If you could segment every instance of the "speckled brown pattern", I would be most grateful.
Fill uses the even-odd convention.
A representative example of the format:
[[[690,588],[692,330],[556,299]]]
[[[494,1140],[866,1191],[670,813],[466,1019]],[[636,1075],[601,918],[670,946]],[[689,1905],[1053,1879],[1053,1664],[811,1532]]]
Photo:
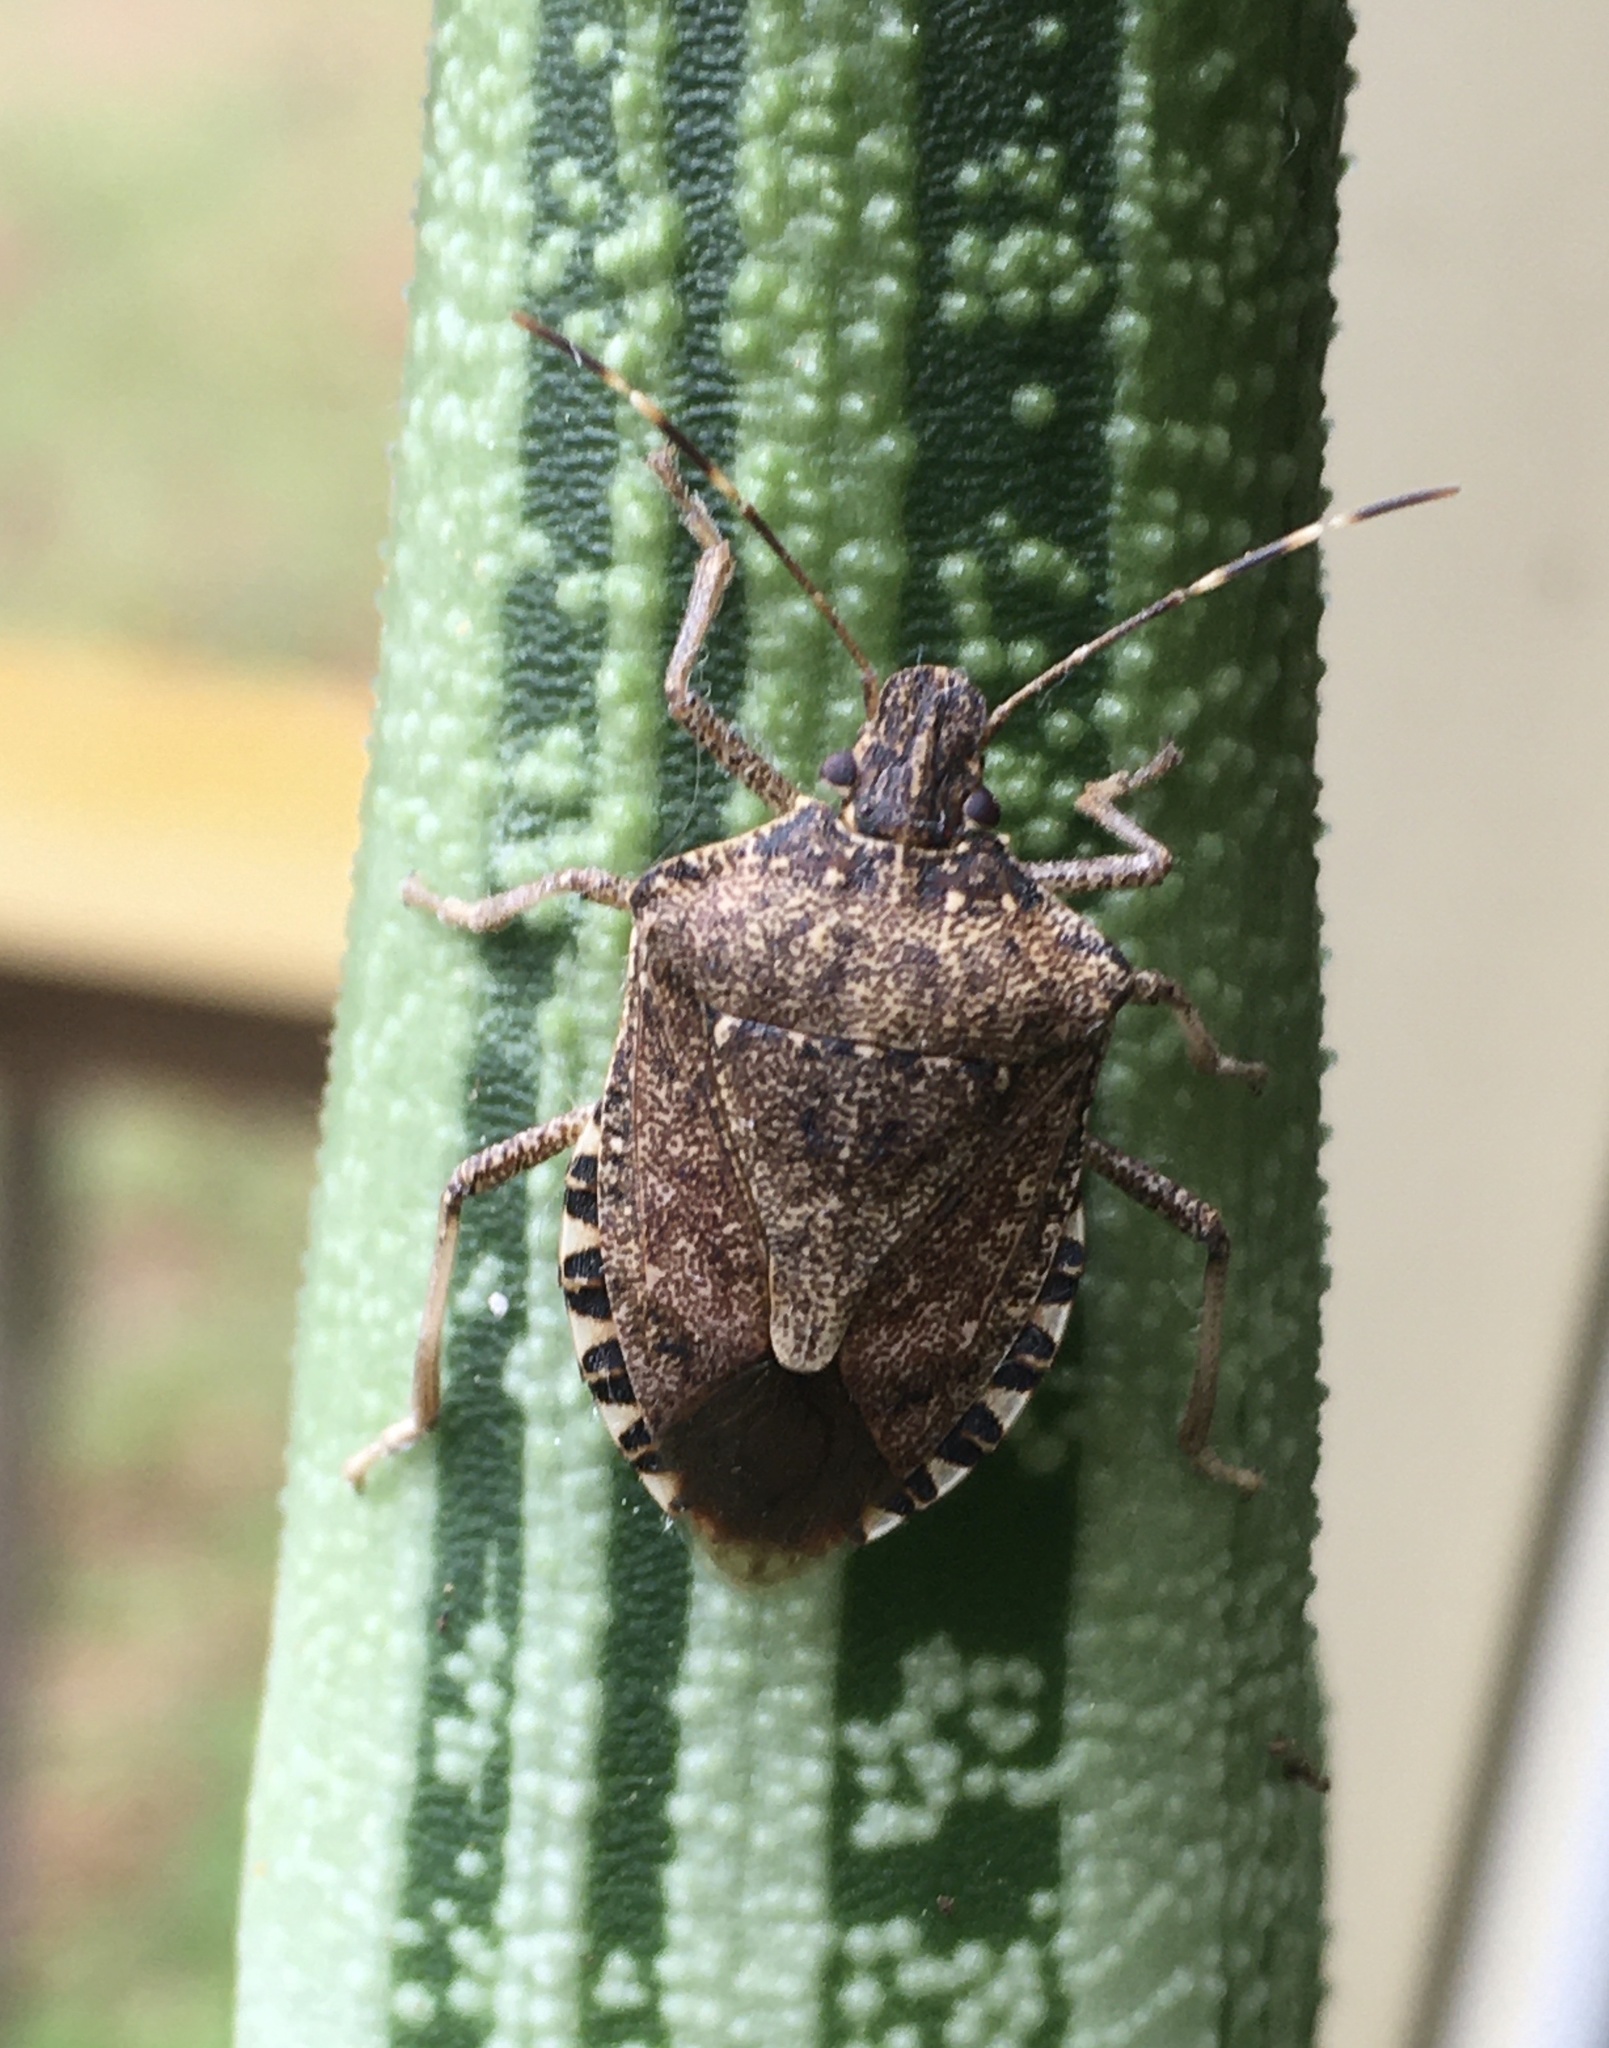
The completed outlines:
[[[1230,1239],[1212,1206],[1088,1134],[1089,1109],[1116,1015],[1129,1002],[1169,1008],[1197,1069],[1260,1085],[1262,1069],[1223,1056],[1179,984],[1128,962],[1062,895],[1161,882],[1172,856],[1120,807],[1179,763],[1177,748],[1086,787],[1076,807],[1129,851],[1037,866],[1019,863],[993,829],[1000,809],[983,782],[983,752],[1003,720],[961,670],[925,664],[865,681],[868,715],[855,747],[823,764],[841,806],[806,799],[692,688],[691,677],[733,571],[730,550],[665,448],[650,463],[702,551],[664,683],[668,711],[779,816],[747,834],[662,861],[634,884],[596,869],[570,869],[475,903],[439,897],[410,879],[407,900],[474,934],[497,929],[552,893],[571,892],[628,912],[634,920],[623,1017],[601,1102],[504,1140],[463,1162],[445,1189],[409,1414],[347,1464],[356,1484],[380,1457],[416,1442],[436,1424],[448,1286],[462,1203],[572,1144],[559,1270],[583,1376],[616,1443],[666,1511],[686,1519],[727,1571],[747,1580],[773,1579],[848,1541],[870,1541],[942,1496],[998,1444],[1055,1357],[1084,1265],[1080,1178],[1087,1165],[1205,1247],[1204,1312],[1180,1444],[1204,1475],[1252,1489],[1258,1476],[1221,1460],[1210,1445]],[[774,546],[770,530],[655,407],[583,351],[570,350],[686,448]],[[1279,543],[1160,603],[1161,610],[1280,550]],[[785,557],[835,625],[831,605]]]
[[[597,1215],[614,1323],[644,1420],[665,1443],[745,1381],[770,1420],[750,1423],[740,1458],[729,1417],[720,1434],[742,1502],[683,1502],[713,1542],[780,1541],[805,1554],[890,1525],[875,1512],[990,1392],[994,1373],[1034,1314],[1073,1205],[1088,1097],[1131,972],[1089,922],[1040,892],[997,841],[981,837],[933,854],[860,836],[824,806],[808,801],[762,829],[651,869],[636,888],[627,1008],[602,1103]],[[757,1476],[770,1436],[820,1443],[822,1466]],[[978,1426],[991,1448],[1028,1389],[999,1388],[999,1427]],[[853,1438],[865,1481],[851,1499],[836,1484]],[[842,1389],[847,1415],[826,1414],[817,1378]]]
[[[1052,891],[1145,884],[1166,874],[1171,856],[1116,806],[1177,764],[1177,750],[1088,788],[1079,805],[1134,850],[1035,870],[977,824],[983,699],[960,671],[922,667],[891,677],[843,773],[849,789],[841,810],[802,797],[756,831],[661,862],[634,884],[576,869],[475,904],[440,898],[410,882],[410,900],[475,933],[495,928],[559,888],[630,911],[634,926],[622,1025],[601,1102],[490,1146],[457,1169],[445,1192],[410,1415],[348,1464],[353,1479],[435,1425],[445,1304],[461,1203],[572,1143],[559,1269],[583,1376],[616,1443],[665,1511],[685,1518],[728,1571],[749,1580],[774,1578],[843,1543],[877,1538],[951,1489],[997,1444],[1055,1358],[1084,1264],[1079,1182],[1086,1163],[1204,1245],[1209,1258],[1200,1347],[1180,1440],[1201,1471],[1246,1487],[1257,1482],[1210,1448],[1229,1237],[1211,1206],[1088,1136],[1088,1112],[1116,1013],[1131,1001],[1173,1010],[1195,1066],[1257,1083],[1260,1071],[1223,1057],[1177,983],[1131,969],[1117,948]]]

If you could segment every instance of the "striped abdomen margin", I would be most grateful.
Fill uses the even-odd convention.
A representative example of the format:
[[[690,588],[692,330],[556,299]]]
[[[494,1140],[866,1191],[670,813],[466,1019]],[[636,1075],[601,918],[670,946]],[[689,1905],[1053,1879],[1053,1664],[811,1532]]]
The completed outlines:
[[[598,1220],[597,1171],[600,1130],[593,1116],[577,1141],[567,1174],[559,1247],[560,1278],[581,1375],[614,1442],[667,1514],[680,1506],[676,1472],[667,1468],[636,1396],[613,1316]],[[906,1475],[899,1490],[865,1510],[857,1535],[860,1542],[874,1541],[950,1491],[999,1444],[1049,1370],[1063,1337],[1085,1263],[1083,1211],[1075,1204],[1032,1311],[995,1368],[984,1391],[928,1457]]]
[[[862,1540],[872,1541],[948,1493],[1002,1440],[1048,1372],[1060,1347],[1085,1264],[1083,1205],[1075,1203],[1033,1310],[995,1369],[984,1392],[940,1442],[933,1454],[907,1474],[899,1491],[867,1510],[862,1522]]]
[[[600,1134],[595,1114],[587,1123],[573,1151],[567,1173],[559,1245],[560,1279],[582,1377],[612,1438],[659,1505],[669,1514],[679,1506],[675,1475],[667,1471],[633,1389],[611,1307],[598,1222],[597,1169]]]

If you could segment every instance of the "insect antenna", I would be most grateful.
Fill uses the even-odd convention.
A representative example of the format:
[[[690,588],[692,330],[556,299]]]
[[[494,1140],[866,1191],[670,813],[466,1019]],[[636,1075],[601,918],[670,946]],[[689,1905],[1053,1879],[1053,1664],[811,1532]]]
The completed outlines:
[[[995,708],[984,727],[981,745],[987,748],[1002,726],[1022,707],[1090,659],[1158,617],[1219,588],[1239,576],[1314,544],[1329,531],[1355,526],[1391,512],[1447,498],[1457,493],[1457,485],[1415,490],[1318,519],[1215,568],[1188,585],[1177,588],[1082,645],[1038,675]]]
[[[779,538],[772,526],[718,465],[679,427],[651,397],[632,386],[619,372],[561,332],[519,309],[511,317],[525,330],[587,370],[628,403],[687,458],[773,552],[831,628],[860,672],[867,715],[875,713],[879,687],[879,673],[858,645],[824,593]]]

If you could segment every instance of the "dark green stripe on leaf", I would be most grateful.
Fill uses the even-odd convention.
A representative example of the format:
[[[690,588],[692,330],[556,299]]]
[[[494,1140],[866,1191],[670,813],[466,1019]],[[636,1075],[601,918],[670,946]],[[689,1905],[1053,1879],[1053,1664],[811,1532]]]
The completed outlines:
[[[733,203],[733,165],[737,142],[737,112],[746,48],[745,0],[673,0],[674,41],[666,78],[667,175],[682,227],[675,288],[681,315],[679,388],[656,394],[704,451],[730,472],[736,440],[736,406],[732,375],[723,347],[729,297],[742,248]],[[669,854],[722,837],[730,790],[726,779],[686,736],[676,730],[667,736],[660,781],[660,852]],[[739,575],[730,589],[699,669],[696,688],[730,716],[742,694],[747,658],[745,578]],[[691,541],[679,535],[672,552],[675,595],[672,638],[695,555]],[[711,501],[718,520],[732,525],[724,505]]]
[[[921,299],[914,327],[908,411],[917,450],[906,501],[910,557],[902,634],[906,657],[957,663],[996,700],[1106,624],[1112,375],[1106,324],[1112,309],[1111,153],[1120,29],[1112,4],[1052,14],[1034,0],[982,12],[966,0],[932,0],[922,11],[918,194]],[[1027,712],[991,757],[991,780],[1026,856],[1057,857],[1070,849],[1071,798],[1085,777],[1105,770],[1103,745],[1085,724],[1098,672],[1071,677],[1046,703]]]
[[[511,1351],[526,1329],[528,1183],[521,1179],[467,1206],[458,1269],[460,1310],[451,1327],[449,1374],[435,1448],[437,1471],[433,1606],[393,1969],[392,2041],[413,2045],[425,2034],[433,2048],[477,2048],[489,2029],[489,2013],[454,2001],[452,1988],[466,1976],[463,1942],[495,1945],[509,1807],[511,1750],[507,1716],[520,1623],[523,1565],[522,1414],[502,1384]],[[472,1147],[530,1121],[530,1083],[524,1050],[531,1013],[551,979],[553,944],[526,933],[509,932],[488,943],[493,986],[479,1034]],[[504,1307],[463,1300],[462,1279],[476,1270],[491,1271]]]
[[[657,2044],[665,2038],[654,1969],[664,1938],[663,1867],[672,1847],[668,1811],[675,1775],[677,1734],[672,1695],[685,1643],[689,1564],[685,1548],[624,1461],[617,1461],[611,1491],[607,1568],[607,1616],[599,1657],[600,1713],[593,1752],[584,1918],[583,2027],[588,2042]],[[744,52],[744,8],[733,0],[680,0],[666,72],[666,172],[681,224],[676,278],[683,378],[655,394],[715,460],[730,464],[736,425],[732,384],[721,351],[722,321],[739,248],[730,187],[736,104]],[[660,759],[658,850],[664,852],[719,836],[729,785],[683,734],[670,731]],[[745,654],[741,586],[730,594],[699,671],[698,688],[725,708],[741,693]],[[672,596],[659,655],[668,658],[694,560],[693,543],[678,532],[670,552]],[[557,358],[554,366],[571,387],[589,381]],[[618,409],[608,400],[612,451],[618,459]]]
[[[592,686],[606,638],[602,578],[610,563],[612,538],[607,489],[620,453],[615,404],[607,392],[550,351],[531,343],[522,469],[522,509],[536,557],[508,595],[504,742],[512,757],[543,735],[565,727],[586,746],[595,720]],[[577,52],[578,35],[593,19],[593,9],[561,2],[543,8],[536,76],[537,101],[529,159],[533,288],[543,316],[563,319],[600,302],[592,262],[599,237],[619,220],[608,65],[583,62]],[[555,823],[550,801],[533,816],[514,781],[505,789],[504,841]],[[576,775],[572,800],[574,814],[583,815],[595,795],[583,773]]]
[[[911,2026],[916,2041],[942,2041],[944,2021],[969,2004],[981,2015],[1009,1981],[1008,2009],[992,2013],[1013,2048],[1061,2042],[1068,2012],[1052,1958],[1061,1873],[1060,1752],[1066,1615],[1072,1587],[1073,1463],[1065,1451],[1048,1474],[1032,1475],[1012,1451],[999,1451],[950,1497],[856,1561],[846,1581],[837,1708],[841,1747],[832,1817],[831,1898],[838,1940],[827,1988],[824,2043],[862,2042],[873,1999],[882,2027]],[[934,1772],[935,1757],[951,1750],[955,1770]]]
[[[502,1389],[502,1372],[526,1321],[529,1185],[523,1179],[466,1207],[457,1267],[459,1282],[490,1254],[509,1307],[501,1319],[463,1316],[450,1326],[437,1472],[436,1556],[444,1619],[429,1638],[420,1735],[420,1768],[407,1830],[399,1944],[394,1959],[393,2039],[418,2042],[417,2019],[429,2011],[428,2038],[444,2048],[474,2048],[490,2029],[491,2013],[476,2000],[452,2001],[451,1986],[476,1974],[464,1964],[468,1951],[495,1952],[509,1804],[509,1739],[505,1712],[483,1773],[466,1788],[440,1778],[441,1723],[462,1715],[465,1674],[503,1686],[506,1700],[519,1628],[522,1561],[522,1414]],[[593,682],[604,647],[603,575],[612,554],[608,488],[619,454],[613,401],[553,355],[531,352],[520,494],[528,563],[505,598],[501,768],[493,854],[587,816],[595,795],[583,766],[594,721]],[[581,62],[576,39],[589,13],[560,5],[544,10],[530,161],[533,267],[553,271],[561,245],[570,251],[551,287],[560,308],[594,298],[587,288],[596,238],[611,225],[613,148],[608,69]],[[572,951],[564,939],[518,927],[478,944],[492,976],[466,1092],[466,1150],[535,1121],[536,1025],[541,1004],[563,978]],[[565,735],[576,772],[567,778],[548,760],[534,777],[527,764],[554,735]],[[497,1669],[481,1672],[471,1652],[489,1645],[487,1600],[495,1601]],[[483,885],[499,887],[508,877],[492,871]],[[553,1285],[545,1271],[529,1284]]]
[[[1103,624],[1109,482],[1110,159],[1119,39],[1114,8],[1082,12],[1048,30],[1043,7],[1022,6],[1006,24],[965,5],[935,4],[922,10],[917,210],[921,265],[907,407],[917,450],[906,501],[911,560],[902,624],[903,654],[969,665],[995,697]],[[1032,2045],[1062,2041],[1069,2013],[1053,1955],[1062,1875],[1062,1787],[1058,1773],[1076,1505],[1068,1427],[1077,1333],[1012,1438],[949,1498],[855,1562],[847,1577],[838,1685],[842,1747],[833,1813],[831,1884],[839,1941],[829,1984],[826,2041],[855,2043],[904,2025],[924,2044],[969,2010],[985,2038]],[[1076,787],[1105,761],[1101,742],[1080,720],[1095,686],[1084,677],[991,757],[991,777],[1028,852],[1061,850]],[[931,1776],[947,1749],[954,1759],[952,1783]]]
[[[672,1529],[623,1459],[616,1459],[613,1479],[607,1576],[609,1611],[599,1659],[600,1710],[593,1764],[594,1798],[588,1844],[583,2037],[598,2048],[633,2042],[656,2048],[665,2040],[654,1965],[664,1943],[663,1865],[670,1845],[669,1804],[674,1781],[678,1730],[672,1697],[686,1641],[689,1559],[680,1533]]]

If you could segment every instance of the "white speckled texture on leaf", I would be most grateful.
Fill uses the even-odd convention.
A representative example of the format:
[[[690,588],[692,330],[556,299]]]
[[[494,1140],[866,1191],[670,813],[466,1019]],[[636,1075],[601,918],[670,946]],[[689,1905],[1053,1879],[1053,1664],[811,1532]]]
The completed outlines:
[[[1226,1045],[1274,1069],[1262,1100],[1192,1074],[1167,1017],[1121,1018],[1095,1124],[1222,1206],[1235,1238],[1219,1442],[1268,1476],[1250,1503],[1201,1481],[1174,1446],[1200,1286],[1199,1253],[1103,1188],[1092,1194],[1089,1279],[1064,1359],[1004,1450],[909,1531],[778,1590],[741,1592],[689,1559],[610,1448],[576,1374],[553,1268],[564,1162],[471,1211],[454,1288],[442,1432],[350,1494],[340,1460],[401,1409],[442,1178],[469,1146],[593,1097],[609,1051],[627,935],[617,913],[556,905],[491,942],[440,929],[398,902],[406,872],[467,895],[579,861],[627,872],[753,815],[666,722],[660,680],[693,552],[641,462],[647,428],[508,317],[533,306],[653,390],[734,470],[879,663],[962,661],[995,699],[1111,617],[1315,510],[1346,24],[1336,0],[1186,12],[1154,0],[1080,8],[906,0],[439,0],[375,744],[302,1315],[285,1544],[242,1905],[239,2041],[260,2048],[1303,2048],[1317,2004],[1322,1810],[1269,1756],[1270,1741],[1322,1744],[1306,1599],[1317,1419],[1317,931],[1313,884],[1317,567],[1309,555],[1166,621],[1015,723],[989,763],[1012,843],[1028,859],[1074,851],[1081,782],[1177,738],[1186,765],[1135,806],[1179,856],[1166,887],[1096,908],[1135,960],[1184,979]],[[788,577],[744,531],[738,585],[700,666],[700,686],[805,784],[858,723],[859,678]]]

